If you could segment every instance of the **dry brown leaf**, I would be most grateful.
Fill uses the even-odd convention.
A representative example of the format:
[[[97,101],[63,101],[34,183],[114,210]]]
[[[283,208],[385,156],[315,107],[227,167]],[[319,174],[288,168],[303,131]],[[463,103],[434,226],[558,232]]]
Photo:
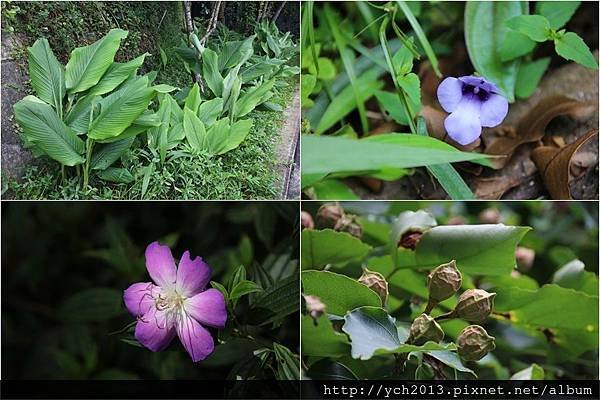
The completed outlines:
[[[540,172],[545,185],[552,198],[558,200],[568,200],[572,198],[569,189],[569,178],[570,164],[574,153],[585,143],[593,137],[597,136],[598,130],[594,129],[589,131],[574,142],[562,148],[558,148],[547,146],[542,146],[533,150],[531,155],[532,159]]]
[[[559,116],[566,115],[576,118],[582,118],[591,114],[595,108],[594,104],[581,102],[562,95],[556,95],[545,98],[541,101],[520,120],[516,128],[516,135],[504,135],[498,136],[487,145],[485,149],[486,154],[499,156],[503,155],[507,157],[492,160],[492,164],[495,169],[500,169],[506,164],[516,148],[522,144],[534,142],[540,140],[544,136],[546,128],[550,121]],[[506,127],[500,127],[501,130],[506,130]]]
[[[521,184],[523,177],[496,177],[492,178],[480,178],[474,181],[475,188],[474,193],[477,199],[488,200],[499,200],[504,194],[508,190]]]

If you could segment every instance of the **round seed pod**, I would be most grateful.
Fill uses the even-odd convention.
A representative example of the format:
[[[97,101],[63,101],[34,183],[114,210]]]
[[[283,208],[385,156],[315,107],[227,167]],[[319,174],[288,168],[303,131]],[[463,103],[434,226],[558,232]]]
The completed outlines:
[[[428,276],[428,280],[429,298],[435,300],[436,302],[440,302],[449,298],[457,292],[462,283],[462,276],[459,270],[457,269],[455,260],[453,260],[447,264],[443,264],[433,270]]]
[[[377,293],[381,299],[383,305],[387,304],[387,299],[389,294],[388,283],[383,275],[377,272],[368,270],[369,269],[364,268],[361,276],[359,277],[358,282],[362,283]]]
[[[327,203],[322,205],[317,212],[316,223],[318,228],[334,228],[338,222],[345,214],[343,208],[337,203]]]
[[[495,349],[495,338],[487,334],[484,328],[478,325],[470,325],[463,329],[459,335],[456,342],[459,356],[466,361],[477,361],[481,359],[489,352]]]
[[[438,342],[444,338],[444,332],[440,326],[433,318],[428,315],[423,313],[413,321],[410,330],[409,337],[407,341],[408,342],[415,345],[421,345],[429,341]]]
[[[480,289],[469,289],[462,293],[459,298],[458,302],[453,312],[454,316],[471,322],[478,323],[482,322],[491,314],[493,307],[493,301],[497,293],[488,293],[487,291]]]
[[[344,215],[339,219],[334,227],[335,231],[346,232],[360,239],[362,238],[363,232],[362,226],[357,222],[355,216],[351,215]]]

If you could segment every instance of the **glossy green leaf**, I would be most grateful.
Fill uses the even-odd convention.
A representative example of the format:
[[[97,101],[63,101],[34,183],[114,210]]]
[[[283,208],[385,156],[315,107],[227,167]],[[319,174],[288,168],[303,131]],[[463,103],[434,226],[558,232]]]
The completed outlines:
[[[593,272],[585,271],[585,265],[580,260],[576,259],[569,262],[556,271],[553,276],[552,282],[564,288],[569,288],[584,292],[590,295],[597,296],[599,292],[598,287],[598,277]]]
[[[199,119],[203,122],[205,126],[212,126],[217,120],[221,115],[223,111],[223,98],[215,98],[208,101],[203,102],[198,109],[197,114]]]
[[[278,281],[270,287],[266,288],[264,293],[253,302],[253,315],[257,314],[261,316],[256,322],[260,325],[266,325],[273,322],[279,321],[291,314],[295,313],[299,310],[300,283],[298,274],[293,274],[287,278]]]
[[[454,352],[446,350],[435,350],[433,351],[427,351],[426,353],[452,368],[458,371],[463,372],[469,373],[476,377],[477,376],[474,371],[464,366],[464,365],[458,355]]]
[[[94,170],[103,170],[109,167],[121,157],[131,146],[135,138],[131,137],[117,141],[108,144],[98,145],[94,148],[94,152],[90,161],[90,168]]]
[[[218,60],[219,71],[223,71],[226,69],[235,67],[242,64],[249,59],[253,52],[252,44],[255,38],[255,35],[253,35],[242,41],[238,41],[226,42],[219,53]],[[204,54],[206,54],[206,49]]]
[[[119,315],[123,314],[125,310],[122,304],[122,291],[109,288],[95,288],[81,291],[68,298],[60,307],[58,311],[58,316],[63,320],[75,322],[102,321],[108,320]]]
[[[581,1],[538,1],[536,4],[536,13],[541,15],[547,18],[552,29],[557,30],[563,27],[571,18],[580,5]]]
[[[202,100],[200,95],[200,91],[198,83],[194,83],[187,96],[185,101],[184,106],[190,110],[195,114],[197,113]]]
[[[188,142],[193,149],[198,152],[207,149],[207,135],[205,127],[203,123],[199,119],[194,112],[188,108],[184,108],[183,128]]]
[[[212,49],[206,48],[202,54],[202,66],[203,72],[202,76],[208,86],[216,97],[221,97],[223,89],[223,78],[219,70],[218,59],[218,55]]]
[[[501,44],[499,53],[501,62],[509,61],[525,55],[533,51],[537,43],[531,39],[526,35],[510,29],[506,34],[506,38]]]
[[[133,75],[138,68],[143,64],[145,57],[151,55],[148,53],[144,53],[144,54],[126,63],[121,63],[113,62],[109,67],[98,83],[89,90],[89,95],[101,95],[110,92],[116,88],[128,78]]]
[[[579,37],[576,33],[568,32],[555,40],[555,50],[560,56],[568,60],[572,60],[586,67],[593,69],[598,69],[598,63],[596,59],[581,37]]]
[[[66,86],[69,93],[76,93],[84,91],[97,84],[113,62],[115,55],[119,48],[121,40],[127,38],[128,32],[121,29],[111,29],[106,36],[92,44],[84,47],[77,48],[71,52],[70,58],[65,68]]]
[[[320,316],[316,321],[311,317],[303,314],[301,324],[302,356],[330,357],[340,357],[349,354],[351,347],[347,336],[334,330],[331,322],[326,315]]]
[[[14,110],[15,118],[23,130],[23,134],[27,141],[41,150],[51,158],[59,162],[64,165],[71,166],[83,163],[85,159],[81,156],[85,151],[85,144],[59,117],[55,111],[51,106],[34,96],[27,96],[14,105]]]
[[[306,374],[311,378],[317,380],[356,380],[359,378],[346,366],[339,362],[326,359],[323,359],[310,366]]]
[[[229,118],[223,118],[219,120],[207,130],[206,137],[206,144],[208,151],[212,154],[218,154],[226,145],[229,135],[230,129]]]
[[[238,147],[245,139],[249,133],[253,125],[253,119],[246,119],[244,120],[240,120],[235,123],[229,127],[228,135],[226,140],[223,146],[218,149],[217,154],[223,154],[232,150]]]
[[[275,79],[272,79],[258,86],[256,86],[248,89],[244,94],[240,95],[239,99],[236,103],[234,117],[236,118],[240,118],[244,116],[256,108],[260,104],[264,101],[264,97],[273,87],[275,83]]]
[[[532,62],[522,63],[519,68],[516,86],[516,96],[520,98],[527,98],[533,94],[550,63],[550,57],[545,57]]]
[[[344,264],[350,261],[357,261],[365,257],[371,251],[371,246],[364,243],[359,239],[345,232],[338,232],[331,229],[318,230],[310,229],[304,229],[302,233],[301,264],[303,269],[320,268],[328,264]]]
[[[514,1],[506,2],[471,1],[466,4],[464,18],[465,38],[470,59],[477,72],[490,81],[496,84],[510,102],[514,102],[514,94],[518,69],[518,61],[502,62],[499,51],[502,43],[505,39],[508,29],[505,25],[505,21],[512,17],[528,13],[526,3]]]
[[[381,307],[381,300],[377,294],[366,286],[351,278],[346,276],[328,271],[322,271],[310,270],[301,272],[301,275],[304,295],[312,295],[319,298],[321,302],[325,304],[327,313],[332,315],[343,316],[350,311],[363,306]]]
[[[59,116],[62,116],[62,103],[65,93],[65,73],[63,65],[57,60],[46,38],[39,38],[32,46],[28,48],[28,57],[29,73],[31,84],[39,98],[54,107]]]
[[[97,174],[100,179],[111,182],[118,183],[122,183],[127,184],[133,182],[135,179],[131,173],[125,168],[120,168],[110,167],[101,171]]]
[[[79,134],[87,133],[89,126],[90,114],[92,102],[97,98],[97,96],[89,95],[78,100],[75,104],[69,111],[66,116],[64,120],[69,127]]]
[[[295,355],[286,347],[275,342],[274,341],[273,346],[277,362],[277,373],[276,375],[279,380],[287,380],[298,381],[300,378],[300,367],[299,358]]]
[[[507,20],[505,23],[508,28],[515,30],[526,35],[531,39],[537,42],[543,42],[548,40],[550,31],[550,23],[545,17],[538,15],[518,15]]]

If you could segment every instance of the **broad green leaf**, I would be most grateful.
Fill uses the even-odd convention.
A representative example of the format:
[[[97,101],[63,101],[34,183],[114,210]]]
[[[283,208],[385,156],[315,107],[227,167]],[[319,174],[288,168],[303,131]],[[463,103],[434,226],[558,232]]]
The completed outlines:
[[[402,45],[392,58],[392,63],[394,64],[396,72],[400,75],[405,75],[411,72],[413,67],[413,56],[409,49],[406,46]]]
[[[358,377],[345,365],[339,362],[326,359],[323,359],[310,366],[306,374],[311,378],[317,380],[358,380]],[[301,352],[304,354],[304,347]]]
[[[433,351],[427,351],[426,353],[452,368],[458,371],[463,372],[469,373],[476,377],[477,376],[474,371],[464,366],[464,365],[458,355],[454,352],[446,350],[435,350]]]
[[[188,142],[193,149],[198,152],[207,149],[207,135],[204,124],[199,120],[195,113],[188,108],[184,108],[183,128]]]
[[[225,148],[229,135],[231,127],[229,123],[229,118],[223,118],[219,120],[207,130],[206,137],[206,145],[209,152],[214,155],[219,154],[221,150]]]
[[[144,54],[126,63],[121,63],[113,62],[97,84],[90,89],[88,95],[100,95],[111,92],[128,78],[133,75],[138,68],[143,64],[145,57],[151,55],[148,53],[144,53]]]
[[[204,124],[206,126],[212,126],[217,120],[221,115],[223,111],[223,98],[215,98],[208,101],[203,102],[200,106],[197,114],[199,118]]]
[[[190,109],[195,115],[198,111],[198,109],[202,101],[200,94],[200,91],[198,83],[194,83],[187,96],[185,102],[184,107]]]
[[[327,179],[316,183],[311,187],[315,195],[315,199],[326,200],[330,199],[333,200],[360,200],[360,197],[355,194],[348,186],[341,181],[337,179]]]
[[[309,99],[309,97],[313,90],[315,86],[317,80],[315,75],[303,74],[301,77],[301,107],[309,107],[313,105],[313,101]]]
[[[223,147],[218,150],[217,154],[223,154],[232,150],[238,147],[245,139],[249,133],[253,125],[253,119],[246,119],[244,120],[240,120],[235,123],[229,127],[228,135]]]
[[[310,270],[301,272],[301,275],[304,295],[312,295],[318,297],[322,303],[326,305],[326,313],[338,316],[343,316],[350,311],[363,306],[381,307],[381,299],[373,290],[355,280],[347,276],[327,271],[322,271]]]
[[[108,320],[124,313],[124,308],[122,304],[122,292],[118,290],[109,288],[95,288],[81,291],[68,298],[60,307],[58,311],[58,316],[62,319],[67,321],[76,322],[103,321]]]
[[[299,358],[295,355],[286,347],[275,342],[274,341],[273,347],[277,364],[277,373],[276,375],[278,380],[287,380],[298,381],[300,378],[300,369]]]
[[[555,50],[560,56],[568,60],[572,60],[586,67],[593,69],[598,69],[598,62],[585,43],[582,38],[575,33],[571,32],[567,32],[562,36],[556,39],[555,40]]]
[[[178,88],[170,85],[164,84],[160,84],[152,86],[151,87],[152,89],[158,93],[170,93],[174,91],[180,89]]]
[[[59,116],[62,116],[62,103],[65,93],[65,75],[64,68],[56,58],[46,38],[39,38],[32,46],[28,48],[28,53],[29,75],[31,80],[31,84],[39,98],[54,107]]]
[[[299,308],[300,285],[298,274],[294,274],[286,278],[277,282],[273,285],[265,289],[264,293],[253,302],[253,307],[251,315],[253,321],[261,325],[266,325],[273,322],[279,321],[289,315],[297,312]],[[253,317],[260,315],[255,321]]]
[[[395,248],[403,235],[408,232],[425,232],[438,225],[435,217],[428,212],[423,210],[418,210],[416,211],[405,211],[399,214],[392,224],[392,227],[390,231],[389,242]]]
[[[120,134],[136,120],[147,108],[155,93],[152,89],[147,87],[144,79],[139,79],[132,84],[127,86],[121,90],[113,93],[100,101],[101,109],[100,114],[92,121],[88,135],[90,138],[99,140],[114,137]]]
[[[123,168],[118,168],[110,167],[97,173],[98,177],[103,180],[116,183],[123,183],[127,184],[132,182],[136,179],[132,175],[127,169]]]
[[[315,75],[322,80],[330,80],[334,79],[337,73],[335,66],[330,58],[323,57],[319,57],[318,60],[319,69],[319,73],[317,76],[317,70],[314,64],[310,66],[308,70],[310,74]]]
[[[584,292],[590,295],[597,296],[599,292],[598,287],[598,277],[593,272],[585,271],[585,265],[580,260],[576,259],[567,263],[554,273],[552,280],[553,283],[565,288],[569,288]]]
[[[315,130],[315,134],[321,134],[330,128],[355,109],[357,106],[352,87],[350,85],[336,95],[328,106],[320,120]],[[375,92],[383,87],[383,82],[378,80],[379,72],[376,70],[372,70],[356,78],[355,85],[358,89],[359,101],[363,103],[373,96]]]
[[[256,86],[248,89],[244,94],[240,96],[239,100],[235,103],[235,111],[234,118],[240,118],[246,115],[263,102],[264,97],[273,87],[275,83],[275,79],[272,79],[258,86]]]
[[[510,378],[510,380],[544,380],[544,369],[537,364],[533,363],[529,367],[522,370],[514,374]]]
[[[302,184],[304,188],[310,180],[312,175],[321,176],[338,173],[365,175],[392,168],[399,169],[463,161],[479,160],[488,157],[482,154],[462,152],[447,144],[434,138],[415,135],[390,133],[374,136],[367,139],[355,140],[342,137],[335,137],[308,135],[302,136],[302,146],[301,150],[303,163],[302,174]]]
[[[16,120],[23,130],[23,134],[27,141],[41,150],[51,158],[59,162],[64,165],[71,166],[83,163],[86,160],[81,156],[85,151],[85,143],[61,120],[52,107],[34,96],[27,96],[14,105],[14,112]]]
[[[471,1],[466,4],[464,18],[465,39],[470,59],[477,72],[490,81],[496,84],[509,101],[513,103],[518,66],[518,61],[502,62],[499,52],[502,43],[505,39],[508,29],[505,25],[505,21],[512,17],[528,13],[526,3],[517,1],[505,2]]]
[[[414,263],[409,267],[424,268],[433,268],[454,259],[459,270],[464,273],[475,275],[500,275],[509,274],[516,266],[515,255],[516,247],[523,237],[531,229],[527,227],[507,226],[500,224],[488,225],[437,226],[424,233],[417,245],[414,255]]]
[[[442,345],[431,341],[419,346],[403,343],[407,338],[400,334],[395,324],[396,320],[387,313],[384,309],[377,307],[366,306],[354,309],[345,315],[342,330],[349,335],[351,342],[351,351],[352,357],[356,359],[367,360],[376,355],[406,353],[421,351],[427,352],[435,350],[443,350],[454,349],[455,345]]]
[[[269,76],[274,69],[282,65],[286,61],[275,59],[261,59],[260,61],[252,64],[246,67],[240,69],[240,73],[241,77],[243,83],[247,83],[252,81],[260,77]]]
[[[508,28],[515,30],[526,35],[531,39],[537,42],[543,42],[549,39],[550,25],[549,21],[545,17],[538,15],[518,15],[507,20],[505,23]]]
[[[183,122],[180,122],[175,125],[168,131],[168,135],[169,143],[173,144],[174,143],[178,143],[180,142],[186,137]]]
[[[73,129],[76,133],[81,134],[88,132],[89,126],[90,114],[92,102],[98,97],[93,95],[88,95],[78,100],[75,104],[67,114],[65,118],[66,124]]]
[[[169,132],[171,113],[171,109],[172,103],[167,99],[166,101],[162,100],[158,113],[161,120],[161,125],[157,128],[158,132],[158,147],[161,163],[164,163],[166,159],[167,150],[169,143]],[[171,97],[167,93],[165,96]]]
[[[374,94],[375,96],[382,106],[396,122],[402,125],[408,126],[408,119],[405,112],[399,97],[396,93],[378,90]],[[412,104],[413,107],[417,105]]]
[[[203,78],[213,93],[217,97],[221,97],[223,89],[223,78],[219,71],[218,60],[218,55],[212,49],[206,48],[202,54],[202,62]]]
[[[133,123],[134,124],[142,126],[151,127],[156,127],[161,125],[161,119],[158,113],[154,113],[150,111],[146,111],[148,112],[145,112],[136,119]],[[167,97],[164,98],[167,99]]]
[[[225,78],[223,82],[223,91],[222,96],[224,104],[224,109],[230,110],[230,114],[234,116],[234,112],[233,108],[240,94],[242,82],[238,75],[239,70],[239,66],[231,69]]]
[[[519,68],[516,86],[516,96],[520,98],[527,98],[533,94],[550,63],[550,57],[545,57],[532,62],[522,63]]]
[[[338,232],[331,229],[318,230],[310,229],[303,229],[302,234],[301,263],[302,269],[319,268],[323,267],[328,264],[336,264],[341,265],[351,261],[358,261],[365,257],[371,251],[372,247],[364,243],[359,239],[345,232]]]
[[[541,15],[547,18],[552,29],[557,30],[563,27],[571,18],[580,5],[580,1],[538,1],[536,4],[536,13]]]
[[[90,168],[94,170],[103,170],[109,167],[121,157],[132,145],[136,137],[132,137],[106,144],[101,144],[96,146],[90,162]]]
[[[253,35],[242,41],[238,41],[226,42],[219,53],[218,62],[219,71],[223,72],[226,69],[235,67],[244,63],[250,58],[253,53],[252,44],[256,36]],[[206,54],[206,49],[204,54]]]
[[[536,42],[531,39],[526,35],[510,29],[506,34],[506,38],[502,43],[500,49],[500,60],[504,62],[512,60],[532,52],[536,45]]]
[[[134,123],[131,125],[120,134],[116,136],[105,139],[98,140],[95,142],[102,143],[111,143],[122,140],[135,137],[140,134],[144,132],[148,131],[148,126],[140,125]]]
[[[311,317],[303,314],[301,322],[302,356],[329,357],[339,357],[344,356],[350,353],[350,344],[347,336],[334,330],[331,322],[326,315],[321,315],[316,321]]]
[[[128,32],[121,29],[111,29],[108,34],[101,39],[90,45],[78,48],[72,51],[65,70],[66,82],[66,87],[69,93],[76,93],[84,91],[97,84],[113,62],[115,55],[119,48],[121,40],[127,38]]]
[[[244,280],[237,283],[232,289],[229,295],[229,297],[232,302],[234,307],[240,298],[251,293],[261,292],[264,290],[259,285],[254,282],[246,280]]]

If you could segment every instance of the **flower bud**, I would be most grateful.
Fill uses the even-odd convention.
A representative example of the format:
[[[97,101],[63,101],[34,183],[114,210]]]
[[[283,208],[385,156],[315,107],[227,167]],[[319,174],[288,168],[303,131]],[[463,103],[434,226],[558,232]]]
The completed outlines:
[[[428,276],[428,283],[429,297],[437,302],[440,302],[449,298],[455,294],[461,286],[462,280],[462,276],[456,265],[456,263],[453,259],[451,262],[441,265],[432,271]]]
[[[423,313],[414,320],[410,328],[409,338],[406,341],[415,345],[422,345],[428,341],[439,342],[444,338],[444,332],[440,326],[433,318],[428,315]]]
[[[479,222],[483,224],[497,224],[501,222],[501,215],[499,211],[497,209],[493,208],[488,208],[484,210],[478,215]]]
[[[309,212],[303,211],[301,213],[301,224],[303,228],[310,229],[314,229],[315,225],[312,217]]]
[[[315,320],[325,313],[326,307],[324,303],[322,303],[319,297],[311,295],[303,295],[305,300],[306,305],[306,309],[310,316]]]
[[[415,250],[417,245],[423,234],[422,232],[410,231],[407,232],[401,236],[399,243],[398,241],[398,246],[412,250]]]
[[[369,269],[364,268],[361,276],[359,277],[358,282],[362,283],[374,291],[378,294],[384,306],[387,302],[387,300],[389,293],[388,284],[383,275],[377,272],[368,270]]]
[[[517,264],[518,269],[524,272],[528,271],[532,266],[535,259],[535,250],[523,247],[517,247],[516,249],[515,256]]]
[[[459,335],[456,342],[459,356],[466,361],[477,361],[481,359],[490,351],[495,350],[495,338],[488,335],[484,328],[478,325],[470,325],[463,329]]]
[[[346,232],[360,239],[362,238],[363,231],[361,226],[356,220],[355,216],[349,215],[344,215],[339,219],[334,227],[335,231]]]
[[[320,207],[317,213],[316,220],[317,226],[320,228],[334,228],[340,219],[345,215],[342,207],[337,203],[326,203]]]
[[[490,315],[493,308],[493,300],[497,293],[488,293],[487,291],[480,289],[469,289],[460,295],[458,302],[453,312],[455,317],[464,319],[468,321],[477,323],[482,322]]]

